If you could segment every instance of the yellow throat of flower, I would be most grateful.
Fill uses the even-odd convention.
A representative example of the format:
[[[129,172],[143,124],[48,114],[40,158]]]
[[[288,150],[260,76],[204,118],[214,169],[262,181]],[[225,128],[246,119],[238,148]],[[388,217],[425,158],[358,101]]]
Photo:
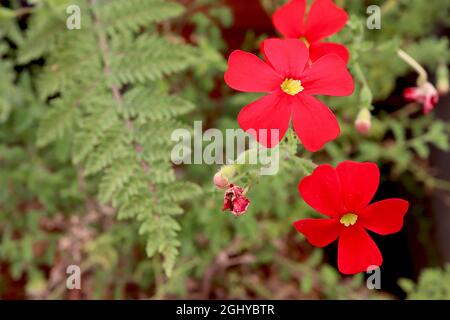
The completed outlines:
[[[343,215],[340,220],[340,223],[344,225],[346,227],[348,227],[355,224],[357,221],[358,217],[357,215],[352,213],[348,213],[348,214]]]
[[[284,80],[285,81],[281,84],[281,88],[284,93],[285,91],[285,93],[293,96],[304,90],[303,85],[302,87],[301,82],[300,80],[296,80],[291,78],[288,78]]]
[[[300,36],[300,40],[304,42],[307,48],[311,47],[310,46],[310,44],[309,41],[305,38],[307,37],[302,36],[301,38]]]

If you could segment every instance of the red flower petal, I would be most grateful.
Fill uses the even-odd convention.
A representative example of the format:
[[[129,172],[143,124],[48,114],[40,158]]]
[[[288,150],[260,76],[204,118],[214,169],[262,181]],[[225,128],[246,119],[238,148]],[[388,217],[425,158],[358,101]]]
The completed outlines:
[[[374,163],[370,163],[368,162],[362,163],[351,161],[343,161],[336,167],[336,171],[340,180],[342,193],[342,199],[348,211],[353,212],[357,212],[368,205],[375,194],[379,184],[379,171],[378,166]]]
[[[322,102],[311,96],[299,94],[297,97],[299,104],[292,107],[292,120],[295,132],[307,150],[314,152],[317,151],[323,147],[323,145],[339,136],[340,130],[339,125],[332,111],[324,104]]]
[[[312,245],[319,247],[323,247],[327,245],[336,240],[343,226],[337,219],[304,219],[295,222],[294,225],[297,230],[303,234]]]
[[[345,63],[348,63],[349,57],[349,52],[347,48],[343,45],[337,43],[327,42],[316,42],[311,44],[309,48],[310,58],[313,62],[317,60],[323,56],[329,54],[336,54],[343,59]]]
[[[348,19],[347,13],[342,9],[338,7],[330,0],[315,0],[311,6],[306,23],[305,30],[306,37],[310,43],[318,41],[335,33],[342,29],[345,25]]]
[[[289,102],[289,98],[280,93],[275,93],[265,96],[244,107],[240,112],[238,116],[238,122],[241,128],[245,131],[247,131],[252,135],[262,144],[267,147],[272,147],[278,144],[286,132],[288,127],[291,113],[291,108]],[[279,129],[278,136],[272,135],[271,129]]]
[[[273,15],[272,19],[275,27],[284,37],[289,38],[300,38],[302,35],[304,15],[306,7],[306,0],[291,0],[286,4],[277,9]]]
[[[280,88],[279,87],[283,80],[272,68],[256,56],[250,53],[239,50],[234,50],[230,56],[228,62],[228,69],[224,77],[226,84],[234,89],[245,92],[270,92]]]
[[[346,211],[341,199],[341,189],[339,180],[336,171],[331,165],[325,164],[318,166],[310,176],[307,176],[302,179],[298,186],[299,192],[301,196],[307,204],[319,212],[330,217],[335,217],[339,216]]]
[[[403,219],[409,207],[409,203],[402,199],[392,198],[373,203],[359,212],[359,216],[358,220],[362,226],[370,230],[379,234],[384,235],[395,233],[401,230],[403,223]]]
[[[345,63],[337,54],[330,54],[321,57],[311,65],[311,67],[306,69],[301,77],[302,85],[304,88],[303,94],[318,94],[334,96],[344,96],[352,94],[354,87],[354,83],[352,78],[346,67]]]
[[[366,271],[369,266],[373,265],[380,266],[382,263],[382,256],[377,246],[368,234],[363,228],[356,226],[344,228],[340,235],[338,246],[338,265],[339,271],[345,274],[355,274],[361,272]]]
[[[308,49],[304,43],[295,39],[267,39],[262,43],[261,48],[267,60],[280,75],[285,78],[290,77],[298,79],[302,75],[309,58],[309,53]]]

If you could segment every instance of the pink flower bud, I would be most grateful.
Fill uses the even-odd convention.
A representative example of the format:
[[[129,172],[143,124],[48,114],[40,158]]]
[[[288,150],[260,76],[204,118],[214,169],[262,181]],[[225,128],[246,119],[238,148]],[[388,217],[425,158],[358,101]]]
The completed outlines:
[[[417,87],[406,88],[404,91],[404,98],[408,100],[417,102],[423,104],[423,110],[424,114],[428,114],[432,110],[433,110],[439,100],[439,96],[438,92],[434,86],[429,82],[425,82]]]
[[[360,110],[355,121],[355,127],[358,132],[364,135],[368,134],[371,128],[371,115],[370,111],[366,108],[362,108],[364,109]]]
[[[219,171],[214,176],[213,181],[215,186],[220,189],[225,189],[228,187],[230,183],[226,176],[223,173]]]
[[[237,166],[234,164],[230,164],[222,167],[214,176],[213,181],[216,187],[220,189],[226,189],[230,184],[230,179],[232,179],[236,174]]]
[[[235,216],[239,216],[245,213],[251,201],[247,199],[244,194],[244,190],[241,187],[231,184],[229,189],[226,190],[224,196],[224,203],[222,211],[230,210]]]

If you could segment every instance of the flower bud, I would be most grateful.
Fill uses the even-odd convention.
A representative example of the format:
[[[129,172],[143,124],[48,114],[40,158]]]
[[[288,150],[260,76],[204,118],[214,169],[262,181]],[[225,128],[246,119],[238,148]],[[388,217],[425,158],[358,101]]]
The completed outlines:
[[[220,189],[225,189],[228,187],[230,183],[226,176],[223,173],[219,171],[214,176],[213,181],[215,186]]]
[[[449,75],[448,68],[446,64],[441,63],[438,67],[437,72],[437,88],[438,92],[442,95],[444,95],[448,94],[449,90]]]
[[[215,175],[214,174],[213,182],[216,187],[220,189],[226,189],[230,184],[230,179],[231,179],[235,176],[236,172],[236,165],[232,164],[223,166]]]
[[[355,121],[355,127],[358,132],[364,135],[368,134],[371,128],[371,115],[370,111],[366,108],[362,108],[359,112]]]
[[[417,87],[406,88],[404,91],[404,95],[405,99],[423,104],[423,110],[424,114],[428,114],[432,110],[433,110],[437,103],[438,103],[439,97],[438,91],[436,89],[431,83],[427,81]]]

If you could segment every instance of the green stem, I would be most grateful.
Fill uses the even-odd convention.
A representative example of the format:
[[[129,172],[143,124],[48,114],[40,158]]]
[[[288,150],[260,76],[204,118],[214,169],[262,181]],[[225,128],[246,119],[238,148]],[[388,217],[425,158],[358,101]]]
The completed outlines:
[[[354,68],[356,75],[361,82],[364,86],[367,86],[367,81],[360,65],[357,61],[354,65]]]

